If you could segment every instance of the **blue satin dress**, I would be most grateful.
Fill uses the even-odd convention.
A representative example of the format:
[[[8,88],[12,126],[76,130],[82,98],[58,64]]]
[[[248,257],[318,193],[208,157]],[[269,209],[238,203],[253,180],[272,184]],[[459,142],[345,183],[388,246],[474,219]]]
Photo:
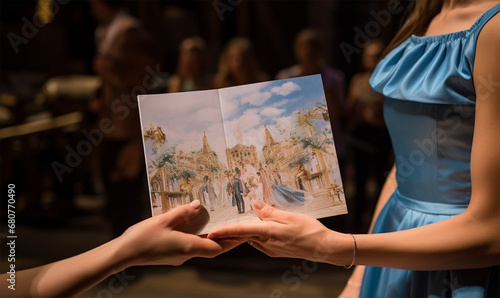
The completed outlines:
[[[469,204],[471,192],[470,163],[475,114],[475,91],[473,81],[473,70],[477,38],[482,28],[500,9],[500,4],[489,10],[468,30],[436,36],[411,36],[382,60],[372,75],[370,82],[374,90],[385,95],[384,115],[392,140],[396,162],[396,177],[398,186],[378,216],[373,233],[382,233],[409,229],[445,220],[463,212]],[[471,270],[425,271],[412,271],[388,268],[366,267],[360,297],[499,297],[499,267],[495,267]]]

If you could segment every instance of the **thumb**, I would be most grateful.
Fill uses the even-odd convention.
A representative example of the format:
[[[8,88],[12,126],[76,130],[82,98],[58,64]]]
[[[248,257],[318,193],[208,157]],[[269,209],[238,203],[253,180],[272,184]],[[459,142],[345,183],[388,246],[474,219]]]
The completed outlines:
[[[256,213],[262,221],[263,220],[272,220],[276,221],[281,222],[281,220],[287,217],[288,212],[277,209],[268,204],[265,203],[260,200],[255,200],[254,203],[254,208]]]
[[[197,200],[185,205],[179,206],[166,213],[161,215],[163,217],[162,220],[164,225],[173,228],[180,224],[190,220],[194,218],[198,214],[201,209],[201,204],[199,200]]]

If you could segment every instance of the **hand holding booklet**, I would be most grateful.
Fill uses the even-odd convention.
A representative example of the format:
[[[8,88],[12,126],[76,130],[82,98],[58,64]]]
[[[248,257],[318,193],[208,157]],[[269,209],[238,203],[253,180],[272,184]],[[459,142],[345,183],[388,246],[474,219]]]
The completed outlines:
[[[230,224],[259,220],[253,209],[253,201],[258,199],[283,210],[302,213],[320,218],[347,213],[347,209],[322,82],[320,75],[257,83],[213,90],[149,95],[139,95],[138,99],[147,169],[152,212],[153,216],[164,213],[177,206],[199,199],[204,207],[202,214],[187,223],[182,230],[197,234],[205,234],[217,227]]]

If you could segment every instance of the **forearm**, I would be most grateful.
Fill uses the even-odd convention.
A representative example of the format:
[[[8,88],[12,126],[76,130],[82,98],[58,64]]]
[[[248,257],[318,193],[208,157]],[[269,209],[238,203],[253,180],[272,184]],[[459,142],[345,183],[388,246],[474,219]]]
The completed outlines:
[[[355,235],[357,243],[357,248],[355,264],[415,270],[430,270],[476,268],[489,266],[500,263],[500,244],[494,239],[500,239],[499,229],[500,221],[495,212],[479,214],[475,216],[470,207],[464,213],[444,221],[408,230],[388,233],[361,235]],[[332,231],[329,239],[321,244],[321,250],[331,257],[326,262],[337,265],[347,265],[352,262],[353,240],[350,235],[340,234]],[[378,214],[388,200],[396,185],[393,167],[382,191],[375,212],[370,233]],[[352,283],[361,283],[363,272],[363,266],[358,266],[351,278]],[[338,254],[334,258],[335,250]]]
[[[372,235],[357,235],[358,245],[358,252],[357,259],[359,264],[415,270],[432,270],[478,268],[500,264],[500,250],[496,239],[500,239],[498,228],[500,222],[494,219],[488,220],[475,218],[467,211],[462,214],[444,221],[404,231]]]
[[[498,228],[500,222],[498,218],[487,219],[474,217],[470,211],[464,213],[444,221],[403,231],[388,233],[361,235],[355,235],[357,244],[356,264],[412,270],[434,270],[478,268],[500,264],[500,246],[497,239],[500,239]],[[352,258],[347,252],[353,251],[353,241],[350,235],[339,234],[332,231],[329,239],[320,246],[324,249],[330,246],[328,253],[330,257],[328,263],[339,265],[351,264]]]
[[[379,198],[373,215],[371,224],[369,229],[369,233],[371,233],[376,220],[380,212],[385,205],[397,186],[397,183],[395,179],[395,166],[393,166],[386,180],[379,196]],[[364,273],[365,266],[359,264],[353,271],[348,283],[349,286],[359,287],[361,285]]]
[[[16,291],[8,290],[7,275],[0,276],[1,297],[65,297],[76,296],[111,275],[131,266],[142,265],[180,265],[189,259],[196,256],[212,258],[240,244],[245,240],[229,239],[217,242],[194,235],[181,232],[173,229],[184,223],[195,218],[201,209],[200,201],[196,200],[189,204],[177,207],[168,212],[145,220],[131,227],[119,237],[104,244],[94,249],[71,258],[43,266],[16,273]]]
[[[31,269],[21,271],[16,274],[16,284],[15,291],[7,288],[6,279],[2,275],[2,296],[9,297],[69,297],[78,295],[101,281],[108,276],[125,268],[125,260],[119,256],[118,243],[116,239],[94,249],[71,258]]]

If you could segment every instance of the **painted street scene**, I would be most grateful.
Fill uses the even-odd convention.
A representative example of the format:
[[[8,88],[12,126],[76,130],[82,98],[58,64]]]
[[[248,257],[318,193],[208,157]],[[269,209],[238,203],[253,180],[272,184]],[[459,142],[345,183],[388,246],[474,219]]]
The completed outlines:
[[[246,221],[259,220],[253,209],[253,201],[259,199],[280,209],[307,214],[319,218],[347,213],[342,183],[321,79],[319,75],[266,82],[214,90],[140,96],[139,102],[152,210],[153,215],[161,214],[177,206],[198,199],[209,213],[210,221],[197,234],[204,234],[218,226]]]

